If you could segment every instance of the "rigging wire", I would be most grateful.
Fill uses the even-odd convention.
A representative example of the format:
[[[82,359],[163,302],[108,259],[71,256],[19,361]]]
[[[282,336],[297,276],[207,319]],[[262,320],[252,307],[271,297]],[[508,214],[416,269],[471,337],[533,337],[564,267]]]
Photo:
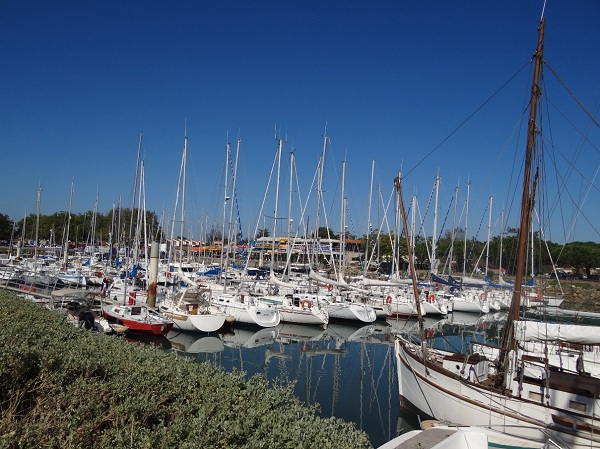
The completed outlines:
[[[422,158],[413,168],[406,171],[401,180],[405,179],[405,178],[423,163],[436,151],[444,144],[480,111],[488,103],[497,95],[516,77],[529,65],[531,61],[529,61],[525,64],[503,84],[465,119],[439,143]]]

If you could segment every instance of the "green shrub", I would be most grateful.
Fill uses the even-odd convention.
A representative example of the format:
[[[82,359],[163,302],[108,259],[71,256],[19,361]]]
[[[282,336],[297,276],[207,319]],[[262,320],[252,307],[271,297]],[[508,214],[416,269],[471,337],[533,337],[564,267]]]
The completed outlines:
[[[0,448],[249,448],[369,448],[368,436],[351,424],[335,418],[324,419],[317,416],[315,408],[304,405],[293,394],[293,384],[270,387],[261,375],[245,381],[241,372],[228,373],[209,363],[192,362],[175,354],[166,354],[160,349],[127,342],[120,338],[96,334],[73,327],[63,317],[0,290]]]

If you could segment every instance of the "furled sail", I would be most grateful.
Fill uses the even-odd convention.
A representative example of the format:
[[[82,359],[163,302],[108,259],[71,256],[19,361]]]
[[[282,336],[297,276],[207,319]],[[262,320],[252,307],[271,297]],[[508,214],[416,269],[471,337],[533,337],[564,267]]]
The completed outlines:
[[[600,326],[585,326],[572,324],[558,323],[541,322],[526,320],[514,321],[514,333],[517,340],[525,342],[566,342],[587,345],[600,345]]]

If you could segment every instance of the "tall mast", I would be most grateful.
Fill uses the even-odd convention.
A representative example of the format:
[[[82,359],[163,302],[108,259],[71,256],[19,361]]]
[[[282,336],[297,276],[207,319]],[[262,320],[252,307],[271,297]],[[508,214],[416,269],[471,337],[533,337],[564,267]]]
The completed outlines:
[[[287,256],[288,264],[291,263],[292,257],[292,246],[291,237],[293,220],[292,215],[292,207],[293,185],[293,174],[294,162],[295,156],[293,146],[290,151],[289,182],[289,197],[288,202],[287,239],[287,243],[286,247],[287,251]]]
[[[228,231],[228,245],[233,240],[234,244],[237,244],[236,226],[235,228],[234,223],[238,224],[239,231],[241,237],[241,224],[239,224],[239,210],[238,213],[238,221],[234,221],[234,210],[237,203],[236,187],[237,177],[237,172],[240,148],[241,146],[241,138],[238,136],[236,148],[236,152],[235,161],[232,170],[232,180],[231,192],[232,200],[230,206],[229,233]],[[234,255],[236,254],[234,250]]]
[[[470,181],[468,181],[467,186],[466,208],[465,223],[464,241],[463,262],[463,274],[462,272],[463,279],[466,274],[467,252],[467,241],[468,225],[469,207],[470,185]]]
[[[397,192],[401,218],[404,230],[405,240],[407,246],[410,274],[412,281],[413,290],[419,323],[421,334],[421,340],[424,345],[425,340],[424,330],[421,309],[420,305],[416,274],[414,264],[414,260],[412,256],[412,249],[408,229],[406,215],[401,188],[401,178],[399,176],[394,179],[395,188]]]
[[[485,272],[485,276],[488,276],[489,256],[490,244],[491,228],[492,212],[493,200],[493,196],[490,196],[489,201],[489,208],[488,227],[487,240],[486,253]]]
[[[345,179],[346,163],[345,159],[342,163],[342,173],[341,200],[340,223],[340,230],[339,265],[339,276],[342,276],[344,271],[344,251],[346,222],[345,219],[345,200],[346,202],[345,193]]]
[[[128,258],[131,258],[132,246],[133,223],[134,217],[134,210],[136,194],[138,190],[138,184],[139,180],[140,168],[142,145],[142,132],[140,132],[137,155],[135,172],[134,179],[134,183],[132,193],[131,203],[130,218],[129,233],[127,237],[127,246],[129,247]]]
[[[275,200],[273,222],[272,244],[271,257],[271,270],[270,268],[271,273],[274,273],[274,268],[276,256],[276,245],[275,243],[276,239],[277,221],[279,194],[280,175],[281,163],[281,159],[283,143],[283,138],[277,138],[278,142],[277,159],[277,178],[276,185]]]
[[[365,249],[365,259],[363,269],[363,276],[366,277],[367,273],[368,265],[368,261],[371,259],[369,241],[370,235],[372,231],[371,216],[372,199],[373,183],[375,160],[373,160],[371,170],[371,176],[369,192],[368,209],[368,222],[366,242]]]
[[[516,342],[513,336],[514,323],[519,317],[520,303],[527,242],[532,215],[538,174],[536,173],[532,182],[531,175],[532,165],[536,141],[536,131],[537,104],[541,93],[539,82],[543,60],[543,47],[545,18],[542,17],[538,31],[538,42],[534,58],[535,62],[530,103],[530,110],[523,180],[523,189],[521,207],[520,224],[518,238],[517,256],[515,280],[512,299],[502,339],[502,349],[499,357],[500,375],[496,381],[498,387],[504,380],[503,375],[505,371],[504,367],[506,363],[508,350],[514,349]]]
[[[226,288],[226,274],[224,273],[225,269],[223,265],[223,259],[225,248],[225,232],[226,210],[226,206],[227,202],[230,198],[228,195],[228,167],[230,156],[230,142],[227,136],[226,151],[225,173],[224,192],[223,211],[222,220],[222,231],[221,235],[222,243],[221,247],[220,264],[223,282],[223,284]]]
[[[439,191],[440,177],[438,173],[435,182],[435,192],[434,213],[434,217],[432,239],[432,246],[431,253],[432,251],[431,266],[431,272],[437,275],[438,271],[437,270],[438,266],[436,252],[437,254],[437,241],[436,237],[437,233],[437,225],[438,203]]]
[[[323,137],[323,147],[321,155],[320,164],[318,174],[317,199],[317,206],[315,222],[315,238],[313,248],[313,267],[316,268],[318,267],[319,237],[319,212],[321,204],[322,198],[322,188],[325,159],[328,137],[325,130]]]
[[[181,263],[183,260],[184,231],[185,215],[185,199],[186,187],[187,165],[187,156],[188,142],[187,131],[184,136],[184,144],[182,160],[182,190],[181,211],[180,234],[180,250],[179,254],[180,270],[181,268]]]
[[[502,268],[502,260],[503,244],[504,224],[504,208],[501,212],[501,228],[500,239],[499,260],[499,278],[503,275]]]
[[[68,263],[68,257],[70,245],[69,244],[69,236],[71,217],[72,204],[72,200],[74,188],[74,181],[72,180],[70,189],[69,206],[67,217],[67,223],[65,236],[63,244],[64,249],[63,260],[63,267],[66,268]]]
[[[34,253],[34,257],[37,261],[38,253],[38,248],[39,228],[40,212],[41,198],[42,188],[40,184],[38,187],[37,195],[36,208],[36,225],[35,238]]]
[[[452,234],[449,255],[448,274],[452,274],[453,264],[454,250],[454,246],[456,231],[456,221],[457,215],[458,195],[459,187],[458,183],[455,187],[454,209],[453,218]]]

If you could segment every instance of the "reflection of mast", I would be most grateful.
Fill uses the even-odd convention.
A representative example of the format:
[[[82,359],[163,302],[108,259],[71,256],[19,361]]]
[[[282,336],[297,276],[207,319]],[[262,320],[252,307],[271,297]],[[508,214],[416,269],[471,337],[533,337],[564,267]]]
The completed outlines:
[[[332,400],[332,404],[331,415],[335,417],[335,405],[339,398],[339,382],[341,374],[340,361],[340,357],[337,353],[334,357],[333,377]]]

